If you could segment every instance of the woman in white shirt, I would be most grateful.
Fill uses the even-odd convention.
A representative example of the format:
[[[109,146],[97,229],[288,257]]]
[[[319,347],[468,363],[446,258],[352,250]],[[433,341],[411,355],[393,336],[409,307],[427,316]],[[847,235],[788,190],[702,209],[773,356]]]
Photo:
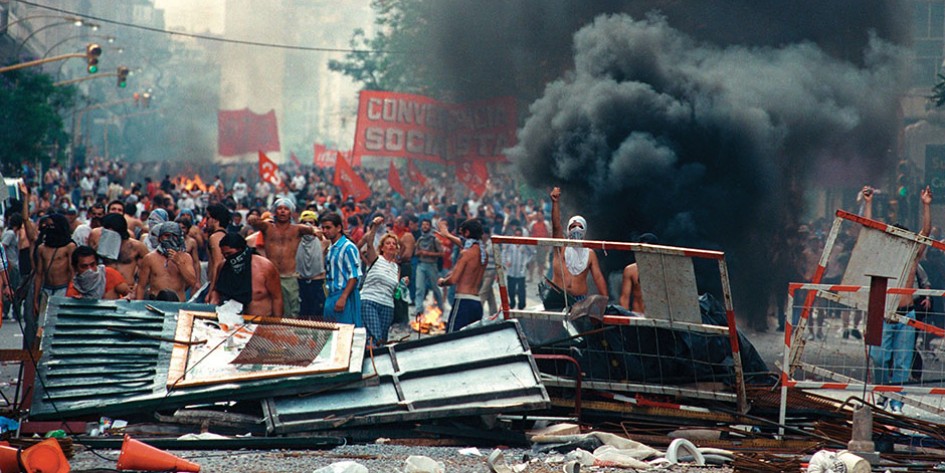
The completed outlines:
[[[395,262],[400,250],[399,240],[392,234],[387,234],[380,239],[376,250],[372,244],[377,230],[383,226],[384,218],[379,216],[373,219],[366,235],[361,239],[364,252],[364,258],[369,266],[365,273],[362,287],[360,292],[362,304],[362,319],[367,330],[368,342],[371,346],[378,346],[386,342],[394,313],[394,293],[399,280],[399,265]]]

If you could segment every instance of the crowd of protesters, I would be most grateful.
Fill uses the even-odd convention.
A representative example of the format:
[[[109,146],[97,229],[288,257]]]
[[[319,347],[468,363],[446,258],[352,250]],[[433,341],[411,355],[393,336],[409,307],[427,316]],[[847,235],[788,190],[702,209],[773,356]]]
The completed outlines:
[[[2,241],[5,276],[0,279],[7,301],[15,299],[24,316],[35,320],[49,296],[62,295],[85,298],[225,302],[231,299],[242,304],[244,313],[345,322],[366,327],[373,344],[386,342],[391,323],[406,322],[410,314],[431,306],[447,312],[460,300],[476,299],[480,314],[463,316],[464,325],[497,311],[495,294],[496,272],[489,236],[493,234],[551,237],[549,198],[524,198],[528,191],[504,172],[495,173],[480,196],[443,172],[429,169],[423,183],[411,183],[407,196],[391,191],[385,170],[357,169],[372,188],[372,196],[357,203],[333,185],[334,169],[284,165],[279,187],[257,177],[253,165],[230,166],[111,162],[95,157],[83,165],[69,168],[56,164],[42,170],[23,164],[18,199],[7,200]],[[523,246],[513,246],[505,255],[514,306],[525,307],[524,286],[546,274],[549,253]],[[7,318],[21,312],[5,303]]]

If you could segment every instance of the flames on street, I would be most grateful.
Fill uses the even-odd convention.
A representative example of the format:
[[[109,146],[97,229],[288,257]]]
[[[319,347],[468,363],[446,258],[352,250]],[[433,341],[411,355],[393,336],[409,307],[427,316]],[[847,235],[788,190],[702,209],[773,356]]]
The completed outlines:
[[[441,333],[445,331],[446,325],[442,317],[442,310],[434,304],[425,306],[424,312],[417,314],[416,319],[410,323],[412,329],[420,333],[429,334]]]

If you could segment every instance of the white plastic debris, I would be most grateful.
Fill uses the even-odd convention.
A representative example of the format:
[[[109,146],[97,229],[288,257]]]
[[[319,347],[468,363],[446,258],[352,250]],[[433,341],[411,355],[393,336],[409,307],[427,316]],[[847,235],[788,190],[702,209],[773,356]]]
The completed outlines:
[[[375,444],[383,445],[388,443],[392,440],[389,438],[380,437],[375,440]]]
[[[822,450],[817,452],[811,457],[807,471],[809,473],[868,473],[872,470],[869,462],[862,458],[845,450],[837,452]]]
[[[503,452],[498,449],[494,449],[486,460],[491,472],[496,473],[512,473],[512,469],[507,464]]]
[[[205,433],[196,434],[192,433],[182,435],[176,439],[178,440],[217,440],[228,439],[229,437],[209,432],[203,432]]]
[[[406,458],[404,473],[445,473],[445,466],[442,462],[438,462],[426,456],[417,456],[413,455]]]
[[[691,455],[696,466],[705,466],[705,460],[702,454],[694,444],[688,440],[679,438],[672,441],[667,450],[666,455],[667,460],[672,464],[675,464],[679,462],[680,450]]]
[[[459,450],[458,453],[465,456],[475,456],[479,457],[483,456],[481,452],[475,447],[472,447],[468,448],[464,448]]]
[[[636,456],[633,450],[626,450],[618,448],[612,445],[603,445],[595,450],[593,454],[595,458],[595,466],[646,469],[651,466],[643,461],[635,459]]]
[[[567,453],[565,457],[566,461],[576,461],[582,466],[593,466],[595,462],[595,458],[593,454],[585,450],[579,448]]]
[[[216,312],[219,323],[224,324],[230,327],[235,327],[244,324],[244,320],[240,313],[242,311],[243,307],[241,303],[231,299],[225,303],[217,307]]]
[[[338,462],[316,470],[312,473],[369,473],[369,470],[364,466],[352,461],[345,461],[341,462]]]

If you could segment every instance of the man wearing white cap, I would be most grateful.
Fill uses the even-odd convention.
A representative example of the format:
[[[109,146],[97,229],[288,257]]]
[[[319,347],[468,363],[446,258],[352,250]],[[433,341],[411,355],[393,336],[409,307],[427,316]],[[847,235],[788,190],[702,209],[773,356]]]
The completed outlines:
[[[290,200],[282,198],[273,202],[274,223],[269,223],[255,216],[248,217],[248,223],[263,234],[266,248],[266,257],[273,263],[280,275],[284,308],[283,317],[297,318],[300,313],[300,292],[296,262],[296,256],[303,236],[317,234],[316,228],[308,225],[292,224],[291,219],[296,207]]]
[[[596,254],[588,248],[572,247],[555,247],[552,265],[553,274],[552,283],[558,288],[564,290],[567,297],[572,298],[577,301],[584,299],[588,295],[587,277],[590,272],[599,294],[608,298],[607,286]],[[549,195],[552,201],[552,238],[564,238],[565,234],[561,226],[559,199],[562,191],[556,186]],[[569,220],[567,228],[567,238],[574,240],[584,240],[587,229],[587,222],[582,216],[574,216]]]

